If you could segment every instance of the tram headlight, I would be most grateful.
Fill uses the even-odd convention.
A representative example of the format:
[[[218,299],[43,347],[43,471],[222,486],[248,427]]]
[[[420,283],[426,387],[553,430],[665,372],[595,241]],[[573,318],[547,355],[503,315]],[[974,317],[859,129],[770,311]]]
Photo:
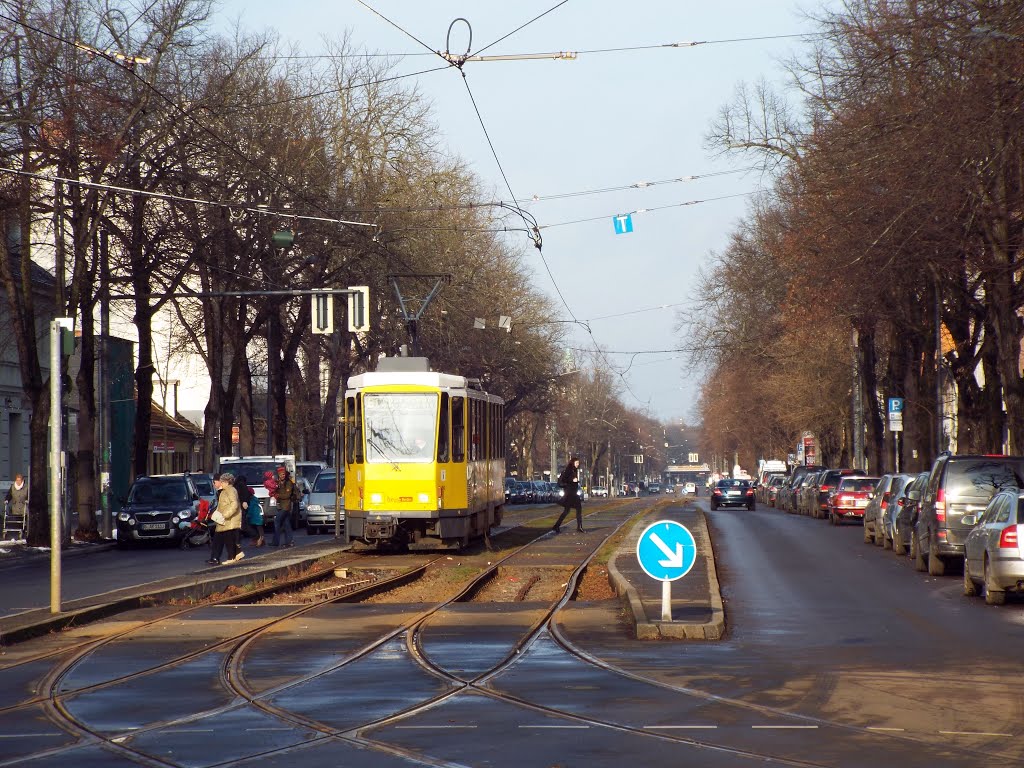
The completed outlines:
[[[429,494],[425,493],[420,493],[418,496],[419,503],[429,503],[430,499]]]
[[[370,499],[372,504],[382,504],[382,495],[379,493],[372,493]]]

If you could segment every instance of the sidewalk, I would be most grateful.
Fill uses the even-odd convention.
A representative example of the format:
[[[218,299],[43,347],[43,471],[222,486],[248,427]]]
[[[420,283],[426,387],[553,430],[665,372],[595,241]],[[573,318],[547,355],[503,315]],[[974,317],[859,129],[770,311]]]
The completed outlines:
[[[608,565],[612,586],[626,605],[627,613],[635,628],[637,639],[691,639],[720,640],[725,632],[725,616],[710,538],[704,512],[691,503],[685,506],[673,506],[648,516],[633,528]],[[641,568],[636,555],[637,541],[647,526],[658,520],[671,520],[686,526],[694,537],[698,555],[694,566],[686,576],[671,583],[671,622],[662,621],[662,582],[651,578]]]
[[[181,600],[200,599],[233,586],[241,588],[246,585],[287,575],[294,568],[346,550],[348,545],[329,539],[305,546],[278,550],[228,566],[204,567],[177,575],[106,591],[62,603],[62,613],[52,614],[47,606],[26,610],[0,617],[0,647],[140,607],[148,600],[158,595],[161,600]],[[49,559],[49,550],[30,550],[18,558],[26,565]],[[113,548],[108,544],[99,544],[81,552],[86,554]]]

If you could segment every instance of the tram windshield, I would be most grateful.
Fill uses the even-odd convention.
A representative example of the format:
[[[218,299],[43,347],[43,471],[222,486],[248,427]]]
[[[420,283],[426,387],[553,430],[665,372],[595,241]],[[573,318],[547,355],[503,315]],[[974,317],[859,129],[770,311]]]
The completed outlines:
[[[370,463],[390,463],[403,462],[426,463],[434,460],[438,399],[437,393],[387,393],[367,392],[363,398],[363,407],[366,441],[366,460]]]

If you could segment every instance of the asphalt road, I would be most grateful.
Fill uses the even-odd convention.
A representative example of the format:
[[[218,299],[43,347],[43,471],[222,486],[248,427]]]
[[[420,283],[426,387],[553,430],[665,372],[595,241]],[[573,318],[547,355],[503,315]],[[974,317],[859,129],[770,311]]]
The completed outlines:
[[[723,642],[639,642],[629,637],[615,603],[573,604],[561,616],[555,636],[544,631],[510,661],[468,688],[460,682],[492,666],[541,606],[520,603],[456,606],[413,647],[399,636],[374,647],[382,628],[401,626],[420,606],[340,604],[289,619],[225,665],[211,641],[277,615],[288,606],[213,607],[104,648],[66,680],[64,708],[97,731],[161,758],[166,765],[327,766],[623,766],[890,766],[1024,766],[1020,650],[1024,636],[1024,600],[997,608],[961,596],[959,577],[934,578],[915,572],[910,561],[863,543],[859,526],[842,527],[762,508],[708,512],[729,630]],[[13,709],[0,723],[0,742],[24,750],[24,766],[138,764],[87,745],[72,746],[50,722]],[[177,666],[112,687],[85,687],[183,649],[205,650]],[[259,709],[225,688],[224,672],[261,694]],[[547,557],[575,553],[579,546],[565,536],[546,538]],[[0,677],[11,696],[35,673],[31,667]],[[457,677],[424,670],[423,657]],[[187,719],[196,711],[212,713],[200,720]],[[338,661],[367,650],[350,664]]]

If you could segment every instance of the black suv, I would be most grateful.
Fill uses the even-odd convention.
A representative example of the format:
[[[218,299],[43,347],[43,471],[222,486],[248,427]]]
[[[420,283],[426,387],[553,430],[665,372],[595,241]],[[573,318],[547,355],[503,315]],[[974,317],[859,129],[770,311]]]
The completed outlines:
[[[144,541],[164,541],[177,542],[188,528],[188,523],[197,511],[200,497],[189,475],[144,476],[136,477],[126,498],[122,500],[122,508],[117,517],[117,542],[121,547]]]
[[[918,517],[911,536],[911,555],[914,559],[916,569],[937,576],[945,575],[947,564],[956,561],[962,563],[964,555],[964,542],[972,526],[962,524],[961,519],[966,514],[978,515],[983,511],[991,498],[1003,488],[1024,488],[1024,456],[953,455],[947,453],[939,456],[934,463],[921,499]]]

